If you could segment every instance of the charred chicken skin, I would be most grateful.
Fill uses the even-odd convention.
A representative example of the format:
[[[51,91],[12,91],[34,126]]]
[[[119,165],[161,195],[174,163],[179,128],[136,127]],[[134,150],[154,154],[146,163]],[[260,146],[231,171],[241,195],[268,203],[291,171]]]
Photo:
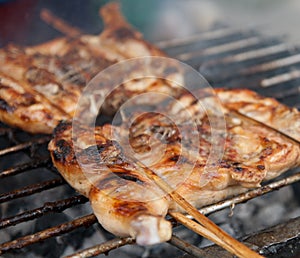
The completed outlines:
[[[223,104],[221,117],[214,109],[216,99],[203,92],[201,101],[197,100],[168,80],[158,78],[145,81],[136,80],[123,84],[109,95],[103,107],[103,111],[108,114],[114,114],[127,99],[145,92],[160,92],[170,96],[179,96],[178,102],[169,104],[162,114],[151,112],[136,112],[131,119],[130,128],[126,127],[126,123],[119,126],[108,125],[92,127],[71,122],[75,112],[77,103],[87,83],[102,70],[120,61],[141,56],[166,56],[163,52],[142,39],[141,34],[132,28],[119,13],[118,4],[109,4],[100,11],[106,28],[100,35],[84,35],[74,38],[61,38],[33,47],[23,47],[9,45],[0,50],[0,120],[5,123],[31,133],[53,133],[53,138],[48,145],[53,163],[68,183],[80,193],[89,198],[95,214],[104,228],[119,236],[133,236],[140,245],[148,245],[170,240],[172,231],[171,224],[165,218],[168,211],[182,211],[180,207],[147,176],[140,164],[144,164],[158,175],[194,206],[199,207],[206,205],[258,186],[264,181],[274,178],[289,169],[299,165],[300,159],[299,145],[275,131],[235,116],[232,110],[236,110],[279,130],[299,141],[300,115],[296,109],[291,109],[270,98],[265,98],[249,90],[216,90],[216,94]],[[224,119],[226,128],[213,135],[211,118]],[[211,150],[214,145],[220,145],[221,150],[217,159],[211,162],[210,158]],[[179,71],[171,68],[170,76],[182,79]],[[203,110],[203,103],[207,110]],[[139,73],[138,69],[132,72]]]
[[[138,244],[147,245],[169,240],[171,233],[171,225],[163,218],[168,211],[182,211],[180,207],[163,192],[146,175],[136,161],[137,159],[161,177],[194,206],[199,207],[218,201],[251,188],[259,186],[263,181],[271,179],[279,175],[285,171],[298,165],[300,161],[300,149],[298,145],[272,130],[235,117],[230,111],[223,107],[226,124],[226,136],[222,131],[219,139],[224,142],[215,142],[212,136],[210,120],[206,112],[215,117],[213,108],[215,99],[208,97],[201,100],[206,105],[207,109],[204,113],[199,101],[195,101],[189,94],[184,94],[179,98],[180,108],[177,103],[167,106],[168,112],[176,114],[177,119],[176,124],[166,116],[156,113],[139,113],[134,116],[129,131],[122,126],[118,127],[107,125],[93,129],[77,123],[77,134],[72,136],[72,125],[68,123],[61,123],[55,130],[53,140],[49,143],[49,148],[53,162],[60,172],[70,185],[89,198],[96,216],[104,228],[119,236],[132,236],[136,238]],[[224,145],[224,152],[218,161],[209,165],[211,169],[205,172],[212,144]],[[195,123],[195,131],[186,131],[188,139],[197,138],[191,143],[190,150],[182,148],[183,135],[178,128],[189,123]],[[129,146],[122,143],[122,134],[129,134]],[[263,114],[269,108],[266,104],[260,120],[265,123]],[[192,120],[183,114],[187,111],[191,113]],[[262,98],[257,95],[257,101],[263,103]],[[276,117],[276,109],[270,110]],[[132,152],[128,152],[127,148],[132,148]],[[233,106],[235,101],[231,100]],[[198,148],[196,153],[194,147]]]
[[[166,56],[163,52],[142,39],[142,35],[131,27],[120,14],[118,4],[112,3],[102,8],[101,13],[106,27],[100,35],[83,35],[76,38],[59,38],[37,46],[29,47],[24,47],[9,45],[0,50],[0,120],[8,125],[15,126],[31,133],[52,133],[59,120],[69,120],[73,117],[78,100],[84,88],[91,79],[101,71],[113,64],[126,59],[144,56]],[[177,91],[176,86],[163,79],[156,79],[141,83],[137,80],[123,85],[111,94],[103,111],[109,114],[113,114],[127,98],[148,91],[161,91],[168,94],[173,94]],[[178,75],[178,70],[173,72]],[[32,113],[32,109],[37,110]]]

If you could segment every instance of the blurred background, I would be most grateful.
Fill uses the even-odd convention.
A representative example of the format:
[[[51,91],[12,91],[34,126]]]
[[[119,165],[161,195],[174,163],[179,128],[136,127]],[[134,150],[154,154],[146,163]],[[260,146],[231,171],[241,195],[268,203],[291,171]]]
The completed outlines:
[[[122,9],[128,20],[144,34],[147,39],[153,42],[168,39],[184,37],[207,30],[217,24],[229,25],[234,28],[246,29],[253,28],[260,31],[264,34],[269,35],[283,36],[286,42],[296,45],[300,44],[300,33],[299,29],[300,21],[300,0],[294,0],[200,0],[119,0],[122,4]],[[2,46],[10,42],[14,42],[20,44],[36,44],[60,35],[55,30],[40,20],[39,15],[41,8],[46,8],[50,10],[55,14],[67,21],[71,24],[80,28],[87,33],[99,33],[102,28],[101,20],[98,15],[98,8],[109,0],[74,0],[70,1],[50,0],[0,0],[0,45]]]

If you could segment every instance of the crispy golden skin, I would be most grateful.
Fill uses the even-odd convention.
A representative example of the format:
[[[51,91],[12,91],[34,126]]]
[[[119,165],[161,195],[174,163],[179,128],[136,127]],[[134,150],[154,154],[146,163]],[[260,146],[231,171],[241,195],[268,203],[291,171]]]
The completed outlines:
[[[15,126],[32,133],[51,133],[61,118],[62,114],[57,114],[56,110],[61,110],[64,119],[71,119],[74,114],[78,100],[83,90],[90,80],[102,70],[117,62],[131,58],[145,56],[165,56],[165,54],[144,40],[141,35],[128,24],[121,15],[117,4],[113,3],[105,6],[101,11],[105,26],[104,31],[99,35],[83,35],[75,39],[65,38],[60,38],[32,47],[22,47],[9,45],[0,50],[0,79],[11,78],[24,93],[32,94],[47,100],[40,103],[41,108],[39,116],[29,114],[33,108],[29,104],[23,105],[21,100],[12,96],[7,96],[14,90],[10,84],[0,85],[0,90],[5,93],[5,98],[1,93],[0,100],[4,105],[16,108],[0,108],[0,118],[2,122]],[[142,83],[138,80],[124,84],[110,94],[105,103],[103,111],[109,114],[114,113],[122,103],[132,96],[149,91],[163,92],[172,95],[176,93],[176,87],[164,79],[157,79]],[[21,109],[28,114],[22,126],[22,118],[14,110]],[[47,122],[44,117],[52,117],[52,123]],[[139,73],[138,68],[133,73]],[[41,113],[47,109],[47,113]],[[178,74],[178,70],[173,72]]]
[[[179,99],[181,110],[177,103],[167,106],[169,117],[156,113],[137,113],[132,119],[131,127],[127,130],[126,126],[115,127],[111,125],[93,128],[77,124],[77,134],[73,140],[79,146],[74,147],[72,139],[72,126],[69,122],[60,124],[55,131],[53,140],[49,143],[49,148],[53,162],[65,179],[76,189],[89,198],[97,218],[106,229],[115,234],[121,236],[130,235],[136,237],[139,244],[151,244],[164,241],[170,236],[171,228],[165,220],[164,216],[168,210],[182,210],[163,193],[143,172],[136,162],[137,159],[155,172],[176,189],[176,191],[194,205],[198,207],[212,203],[260,185],[262,181],[272,179],[287,170],[299,165],[300,159],[300,149],[298,145],[275,131],[269,129],[238,118],[223,106],[226,125],[226,136],[222,131],[220,139],[224,142],[216,142],[211,133],[211,124],[208,116],[200,107],[200,102],[195,100],[188,94],[183,94]],[[209,179],[203,183],[203,178],[212,144],[224,145],[224,152],[220,159],[210,165],[209,173],[205,172],[205,178]],[[196,125],[195,130],[187,130],[185,137],[179,129],[181,125],[186,126],[189,122]],[[214,104],[215,99],[208,96],[204,100],[211,115],[216,115],[213,110],[209,110]],[[190,148],[184,150],[182,146],[183,137],[197,140],[191,141]],[[120,137],[123,133],[128,135],[130,145],[123,144]],[[191,114],[192,119],[186,116],[186,110]],[[175,114],[176,121],[170,119]],[[133,149],[132,153],[128,151],[129,147]],[[95,135],[95,141],[90,136]],[[169,232],[165,236],[162,232]],[[196,153],[194,147],[198,147]]]
[[[300,141],[300,112],[295,108],[291,108],[284,105],[279,102],[273,98],[265,98],[259,95],[255,92],[247,89],[239,89],[231,90],[221,89],[217,89],[216,92],[221,101],[229,107],[257,120],[262,122]]]
[[[92,129],[84,126],[78,127],[78,134],[80,134],[80,146],[76,153],[72,140],[72,125],[67,122],[63,122],[55,129],[54,138],[49,144],[49,148],[53,162],[57,168],[70,185],[89,198],[95,214],[103,227],[115,234],[121,236],[125,236],[129,235],[136,237],[138,244],[152,244],[169,240],[171,236],[171,224],[164,219],[168,209],[168,198],[162,194],[148,178],[138,173],[137,168],[130,158],[123,155],[122,150],[119,144],[111,138],[111,131],[116,129],[118,134],[118,128],[107,125],[95,129],[95,146],[90,137],[90,133]],[[76,160],[79,159],[80,163]]]

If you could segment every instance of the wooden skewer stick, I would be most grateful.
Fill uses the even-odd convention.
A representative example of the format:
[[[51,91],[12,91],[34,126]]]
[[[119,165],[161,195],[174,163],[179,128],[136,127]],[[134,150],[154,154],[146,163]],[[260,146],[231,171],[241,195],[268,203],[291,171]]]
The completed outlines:
[[[68,24],[63,20],[56,16],[48,10],[46,9],[42,9],[40,15],[41,19],[46,23],[50,25],[58,31],[71,38],[75,38],[81,35],[82,35],[82,32],[80,30],[80,29],[74,27]]]
[[[222,243],[222,247],[228,251],[241,258],[249,258],[247,257],[259,258],[263,257],[252,250],[232,237],[216,225],[210,220],[202,214],[193,206],[180,195],[166,182],[153,171],[147,167],[138,160],[135,160],[136,164],[142,168],[142,173],[144,173],[151,179],[164,191],[179,205],[190,215],[202,225],[206,229],[205,231],[212,241]]]
[[[171,216],[183,225],[200,235],[217,244],[227,250],[230,250],[231,253],[235,254],[235,249],[230,245],[228,245],[224,242],[217,236],[215,235],[200,224],[188,218],[184,215],[178,212],[169,212],[170,217]]]
[[[188,218],[184,215],[178,212],[169,212],[169,216],[170,215],[179,222],[183,225],[192,230],[198,234],[204,237],[222,247],[233,254],[236,254],[236,249],[230,245],[229,245],[217,236],[207,229],[200,224]],[[253,257],[262,257],[260,256],[250,256]]]

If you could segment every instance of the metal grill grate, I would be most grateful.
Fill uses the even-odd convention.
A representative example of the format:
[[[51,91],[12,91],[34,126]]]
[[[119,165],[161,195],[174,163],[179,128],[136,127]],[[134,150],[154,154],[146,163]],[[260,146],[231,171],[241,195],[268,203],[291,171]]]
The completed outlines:
[[[202,73],[214,87],[244,87],[253,89],[266,96],[276,97],[286,105],[300,107],[300,49],[283,44],[279,39],[265,38],[256,32],[251,30],[244,32],[222,27],[184,39],[161,42],[157,44],[170,55],[191,65]],[[46,148],[50,136],[32,136],[0,124],[0,182],[2,186],[0,191],[0,205],[4,205],[9,210],[12,202],[21,201],[25,198],[40,198],[41,203],[40,207],[29,207],[24,211],[20,210],[8,212],[10,216],[0,219],[0,234],[3,229],[8,228],[43,217],[50,213],[56,214],[76,206],[80,206],[87,202],[86,198],[78,195],[69,187],[52,166]],[[91,214],[82,214],[75,220],[70,219],[59,224],[53,225],[28,235],[17,236],[14,240],[4,242],[0,244],[0,254],[17,250],[56,236],[60,236],[74,230],[84,227],[92,227],[96,222],[95,216]],[[300,173],[290,173],[290,175],[259,188],[225,201],[200,209],[205,215],[257,197],[264,194],[291,184],[300,180]],[[133,244],[133,239],[129,238],[120,239],[115,238],[97,245],[67,257],[89,257],[104,253],[124,245]],[[200,249],[183,241],[175,236],[168,243],[194,256],[201,257],[211,255],[212,249]],[[14,189],[7,183],[9,179],[23,175]],[[64,196],[54,195],[53,192],[59,192],[61,187],[67,189]],[[41,174],[37,180],[31,181],[31,173]],[[286,241],[287,235],[280,237],[276,241],[280,243]],[[260,245],[256,243],[256,247],[262,250],[268,244]],[[7,161],[17,159],[17,164],[10,165]],[[298,238],[297,232],[288,239]],[[269,247],[274,244],[269,237]],[[27,182],[21,182],[24,177],[28,178]],[[40,193],[45,193],[45,197],[40,197]],[[52,195],[47,194],[51,191]]]

